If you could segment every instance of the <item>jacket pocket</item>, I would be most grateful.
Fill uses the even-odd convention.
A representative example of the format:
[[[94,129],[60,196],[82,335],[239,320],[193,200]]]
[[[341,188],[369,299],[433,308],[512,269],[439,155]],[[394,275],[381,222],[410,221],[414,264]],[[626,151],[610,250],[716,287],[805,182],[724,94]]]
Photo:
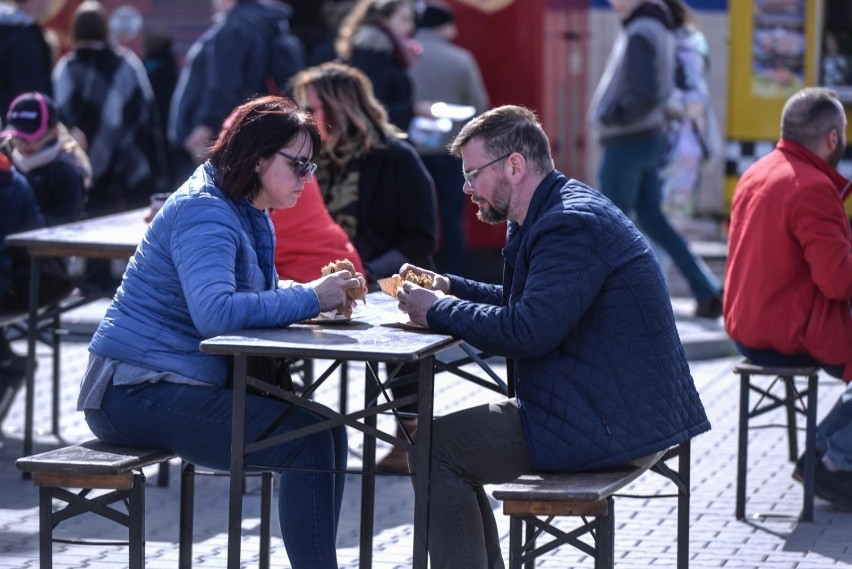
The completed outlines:
[[[576,390],[598,418],[609,436],[613,436],[605,417],[594,403],[591,398],[571,376],[568,376],[569,380]]]

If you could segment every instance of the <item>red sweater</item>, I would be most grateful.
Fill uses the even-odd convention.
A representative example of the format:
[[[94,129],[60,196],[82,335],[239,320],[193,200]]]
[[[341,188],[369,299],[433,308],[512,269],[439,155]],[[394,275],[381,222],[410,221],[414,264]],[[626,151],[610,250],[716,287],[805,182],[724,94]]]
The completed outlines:
[[[294,207],[272,211],[271,216],[276,235],[275,263],[280,278],[292,280],[303,283],[319,278],[322,267],[327,263],[340,259],[348,258],[363,275],[364,270],[359,254],[341,227],[335,223],[328,212],[320,194],[318,185],[314,179],[305,184],[303,191]]]
[[[734,194],[731,216],[729,248],[725,284],[724,318],[727,331],[734,340],[753,349],[765,349],[791,355],[805,353],[826,364],[844,366],[843,379],[852,381],[852,232],[842,204],[850,192],[850,182],[819,157],[799,144],[782,139],[775,150],[752,165],[739,180]]]

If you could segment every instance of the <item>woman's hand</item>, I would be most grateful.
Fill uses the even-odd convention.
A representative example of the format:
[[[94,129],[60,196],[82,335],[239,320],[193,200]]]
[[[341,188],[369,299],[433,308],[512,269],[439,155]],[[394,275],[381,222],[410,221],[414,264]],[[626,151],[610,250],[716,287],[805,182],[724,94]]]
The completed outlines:
[[[320,308],[320,312],[323,312],[343,307],[349,302],[354,305],[354,301],[349,301],[345,291],[364,286],[363,276],[359,275],[353,276],[349,271],[343,270],[319,278],[305,285],[314,290],[318,297]]]
[[[450,281],[448,277],[441,275],[429,270],[423,269],[412,264],[404,263],[399,271],[399,275],[404,275],[409,271],[419,276],[422,275],[427,275],[431,277],[432,281],[432,290],[439,291],[449,295],[450,289]]]

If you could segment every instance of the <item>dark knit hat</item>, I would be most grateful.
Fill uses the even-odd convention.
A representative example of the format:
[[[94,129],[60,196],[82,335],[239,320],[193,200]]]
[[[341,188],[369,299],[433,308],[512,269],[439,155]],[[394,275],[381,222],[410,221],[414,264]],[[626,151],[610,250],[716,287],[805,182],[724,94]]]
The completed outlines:
[[[427,3],[420,19],[419,28],[435,28],[455,21],[454,14],[449,6],[441,3]]]
[[[6,119],[7,127],[3,130],[3,134],[17,137],[32,141],[40,139],[52,128],[58,124],[58,113],[55,103],[50,97],[38,92],[28,92],[17,97],[11,104]]]

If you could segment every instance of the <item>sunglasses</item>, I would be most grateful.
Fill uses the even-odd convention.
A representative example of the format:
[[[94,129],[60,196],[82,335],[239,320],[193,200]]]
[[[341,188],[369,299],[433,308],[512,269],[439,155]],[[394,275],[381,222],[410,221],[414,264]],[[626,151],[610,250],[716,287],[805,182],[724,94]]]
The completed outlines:
[[[294,171],[300,179],[309,178],[314,174],[317,169],[317,164],[294,157],[282,151],[278,151],[277,153],[289,161],[295,166]]]

